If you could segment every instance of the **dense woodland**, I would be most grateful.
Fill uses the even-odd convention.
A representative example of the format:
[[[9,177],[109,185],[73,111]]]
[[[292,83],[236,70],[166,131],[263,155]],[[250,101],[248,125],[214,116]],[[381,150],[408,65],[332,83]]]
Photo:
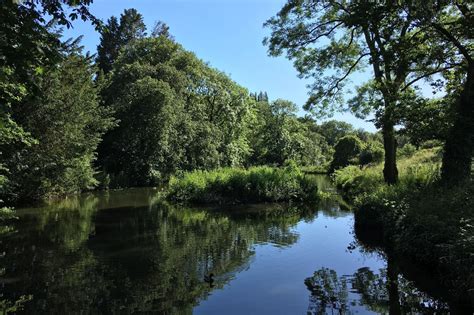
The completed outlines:
[[[36,1],[1,1],[0,9],[0,206],[8,206],[97,189],[166,185],[171,178],[177,188],[180,178],[191,181],[201,176],[237,169],[243,174],[251,174],[259,166],[329,173],[355,206],[357,223],[387,227],[384,240],[394,251],[414,256],[417,261],[452,270],[451,277],[461,299],[468,299],[462,295],[472,289],[472,267],[473,237],[472,167],[474,146],[474,6],[466,1],[400,1],[396,2],[289,0],[279,12],[264,24],[271,34],[263,42],[271,56],[285,56],[292,61],[300,76],[312,80],[304,117],[291,100],[273,99],[266,92],[250,91],[232,80],[223,70],[216,69],[179,44],[166,24],[160,21],[148,30],[141,13],[132,8],[105,21],[98,20],[88,10],[91,0],[67,1]],[[72,25],[77,19],[94,24],[101,37],[95,55],[84,52],[80,38],[65,39],[61,30]],[[340,111],[350,111],[360,118],[371,119],[379,132],[373,133],[355,129],[345,122],[319,119]],[[363,70],[370,79],[352,91],[348,90],[350,75]],[[421,82],[437,93],[431,98],[424,97],[420,91]],[[5,216],[12,216],[7,208],[1,208]],[[433,248],[420,253],[419,248]],[[450,218],[441,225],[444,215]]]
[[[28,5],[4,4],[2,8],[2,30],[13,30],[4,34],[2,70],[2,150],[1,161],[3,177],[1,193],[5,203],[29,201],[99,188],[116,188],[157,185],[166,181],[170,175],[191,170],[209,170],[221,167],[247,167],[255,165],[284,165],[291,160],[302,166],[318,166],[322,169],[330,162],[337,140],[348,134],[353,134],[365,140],[370,148],[380,149],[380,137],[352,128],[348,123],[333,121],[318,124],[310,117],[298,117],[297,106],[289,100],[270,101],[266,92],[253,93],[236,83],[223,72],[213,68],[177,43],[170,34],[167,25],[159,21],[151,31],[147,31],[141,14],[133,9],[125,10],[120,17],[112,17],[99,28],[101,38],[97,55],[92,56],[83,52],[80,38],[65,40],[61,37],[62,19],[52,22],[42,22],[39,9]],[[25,51],[21,55],[13,42],[18,42]],[[37,55],[29,54],[32,45]],[[348,162],[337,160],[339,167]],[[12,31],[25,26],[28,30]]]

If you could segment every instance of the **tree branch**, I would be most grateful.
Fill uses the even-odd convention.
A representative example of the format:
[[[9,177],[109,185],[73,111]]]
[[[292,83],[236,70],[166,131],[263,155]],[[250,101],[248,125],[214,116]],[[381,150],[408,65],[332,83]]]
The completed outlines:
[[[432,26],[442,35],[451,42],[458,48],[460,52],[466,59],[468,63],[468,64],[472,65],[474,62],[473,58],[471,57],[467,48],[463,45],[459,41],[456,37],[447,30],[444,27],[437,23],[431,23]]]
[[[365,57],[371,54],[369,53],[364,53],[359,56],[359,57],[351,66],[348,70],[341,78],[337,79],[335,83],[334,82],[333,87],[332,87],[328,90],[331,91],[335,89],[339,89],[339,84],[347,78],[355,68],[360,61]]]
[[[345,22],[340,22],[334,26],[328,31],[324,33],[320,34],[315,37],[295,44],[290,46],[292,48],[296,48],[301,46],[305,46],[311,43],[313,43],[320,39],[322,37],[328,36],[338,27],[344,23]]]
[[[317,24],[317,25],[310,30],[306,32],[308,36],[309,35],[311,34],[315,31],[323,26],[334,23],[339,22],[343,23],[342,22],[344,21],[337,19],[333,20],[332,20]]]
[[[401,92],[403,92],[409,87],[420,80],[431,76],[437,73],[438,73],[454,68],[455,65],[451,65],[449,66],[441,68],[438,68],[434,70],[424,74],[412,80],[406,84],[405,85],[401,90]]]

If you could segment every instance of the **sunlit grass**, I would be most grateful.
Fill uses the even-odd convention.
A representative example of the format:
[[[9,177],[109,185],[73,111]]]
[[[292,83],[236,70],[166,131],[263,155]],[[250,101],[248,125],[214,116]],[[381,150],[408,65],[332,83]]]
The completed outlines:
[[[248,169],[234,168],[224,168],[208,171],[196,171],[185,173],[181,176],[171,178],[166,193],[167,199],[178,202],[201,203],[237,203],[260,202],[303,201],[314,201],[317,197],[317,188],[316,181],[312,177],[304,175],[298,167],[292,165],[282,168],[275,168],[266,166],[252,167]]]

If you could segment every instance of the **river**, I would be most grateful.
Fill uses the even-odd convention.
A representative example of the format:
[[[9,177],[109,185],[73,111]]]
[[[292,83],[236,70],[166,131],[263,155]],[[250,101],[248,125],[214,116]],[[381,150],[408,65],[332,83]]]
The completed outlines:
[[[267,204],[227,207],[194,208],[170,205],[159,201],[157,189],[129,189],[120,191],[98,192],[69,198],[39,207],[18,209],[19,219],[12,225],[12,231],[1,238],[2,255],[0,262],[3,269],[1,284],[3,307],[12,306],[14,301],[22,300],[17,312],[45,314],[150,313],[171,314],[387,314],[395,309],[415,314],[437,309],[447,311],[447,305],[442,301],[433,299],[401,275],[387,272],[387,261],[383,252],[370,250],[355,238],[353,228],[354,218],[352,212],[342,210],[336,202],[327,201],[314,206]],[[389,290],[388,280],[396,281],[396,291]]]

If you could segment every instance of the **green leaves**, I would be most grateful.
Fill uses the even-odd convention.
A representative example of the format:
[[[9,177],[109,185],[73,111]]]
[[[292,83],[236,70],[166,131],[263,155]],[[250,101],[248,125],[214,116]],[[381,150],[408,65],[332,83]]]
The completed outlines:
[[[126,185],[145,185],[156,184],[156,180],[163,180],[178,170],[210,169],[222,166],[238,166],[244,164],[250,151],[247,135],[254,104],[250,98],[246,89],[239,86],[223,73],[210,67],[178,44],[164,35],[153,38],[137,39],[125,47],[117,58],[107,86],[103,93],[106,106],[114,110],[116,118],[120,120],[119,127],[107,134],[100,148],[99,160],[101,164],[107,172],[128,178]],[[153,174],[159,174],[160,178],[156,178]]]

